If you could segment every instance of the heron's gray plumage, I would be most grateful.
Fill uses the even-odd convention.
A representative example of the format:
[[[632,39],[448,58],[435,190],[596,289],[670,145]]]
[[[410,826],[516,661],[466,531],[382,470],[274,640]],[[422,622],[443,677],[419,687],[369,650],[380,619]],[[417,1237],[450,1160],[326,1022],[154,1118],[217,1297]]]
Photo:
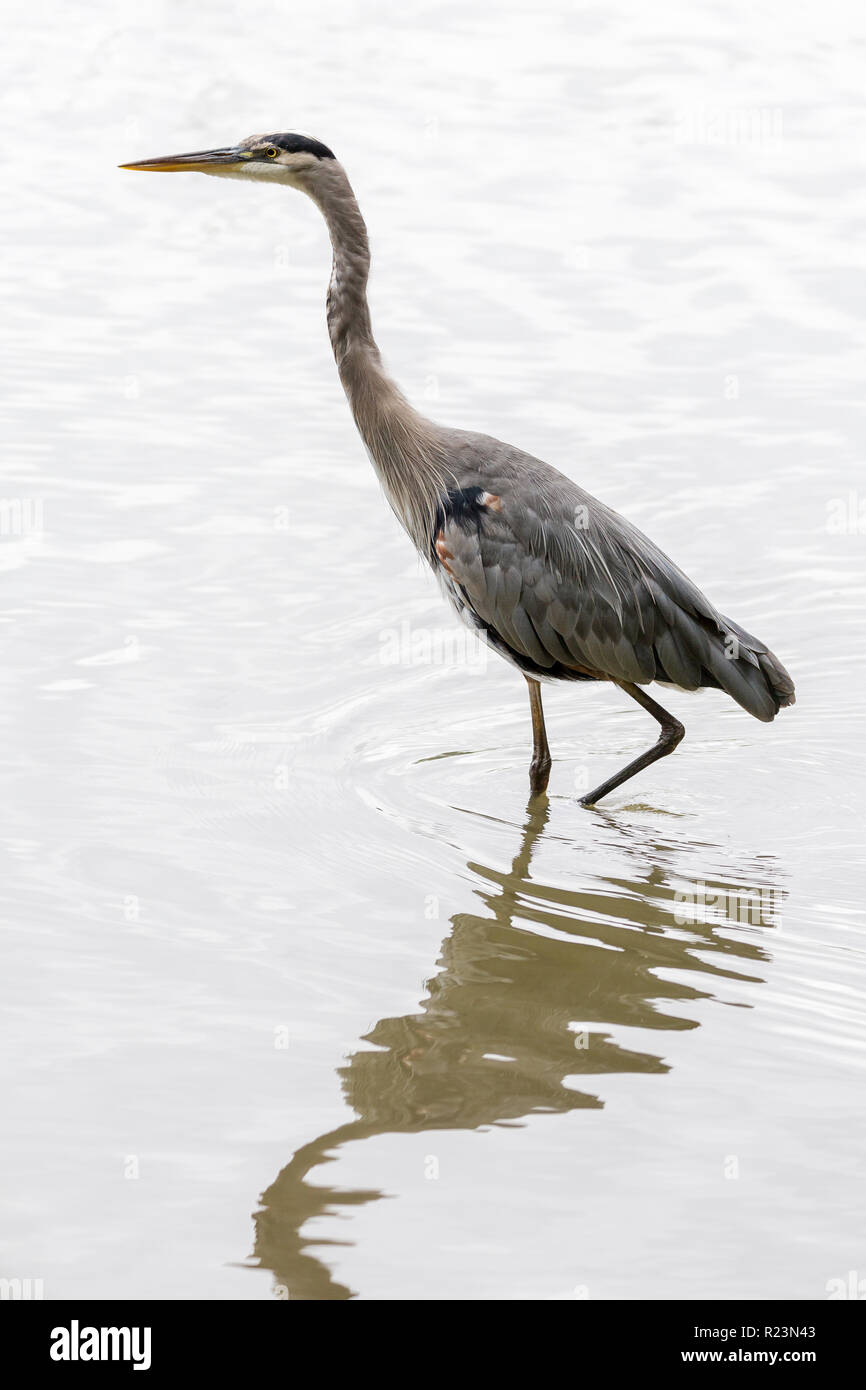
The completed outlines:
[[[451,430],[449,455],[461,492],[476,488],[497,498],[497,507],[478,505],[473,516],[442,514],[441,531],[449,559],[435,565],[452,602],[525,670],[540,678],[600,678],[644,684],[659,680],[691,691],[706,686],[722,688],[759,720],[770,721],[781,707],[793,702],[793,685],[781,665],[763,643],[717,612],[691,580],[637,528],[548,465],[491,438]]]
[[[794,703],[794,683],[768,647],[717,611],[688,577],[636,527],[547,464],[489,436],[439,426],[416,412],[385,371],[372,331],[366,291],[371,258],[365,224],[345,171],[327,147],[302,135],[254,136],[236,146],[125,166],[168,171],[190,168],[219,175],[289,183],[312,197],[326,220],[334,253],[327,305],[328,329],[340,377],[359,431],[394,512],[434,571],[458,613],[524,672],[530,684],[534,745],[532,789],[545,790],[550,766],[538,682],[546,679],[605,680],[619,684],[662,726],[658,744],[583,799],[592,803],[678,745],[684,728],[640,688],[656,681],[687,689],[719,687],[759,720],[771,721],[780,708]]]

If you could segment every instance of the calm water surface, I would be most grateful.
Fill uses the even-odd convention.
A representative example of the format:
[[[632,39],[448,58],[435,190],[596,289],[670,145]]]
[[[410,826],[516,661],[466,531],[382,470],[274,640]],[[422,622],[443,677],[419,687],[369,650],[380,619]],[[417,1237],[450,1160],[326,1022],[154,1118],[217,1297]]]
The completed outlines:
[[[252,27],[237,6],[90,6],[75,20],[56,2],[34,4],[7,44],[5,174],[2,610],[3,912],[1,1274],[44,1279],[46,1297],[531,1299],[826,1296],[827,1281],[866,1268],[863,1234],[864,929],[862,900],[864,651],[863,314],[866,23],[828,5],[807,19],[780,5],[544,6],[263,6]],[[263,129],[306,129],[334,146],[351,173],[374,239],[374,323],[389,362],[410,396],[436,417],[512,440],[556,465],[649,530],[721,607],[773,645],[798,680],[798,706],[767,728],[715,694],[669,697],[689,731],[682,749],[590,813],[576,799],[655,738],[644,715],[610,690],[553,689],[546,698],[554,761],[549,802],[527,808],[528,714],[522,680],[462,637],[381,500],[338,387],[323,321],[328,244],[314,208],[290,193],[204,179],[144,179],[115,171],[120,160],[223,143]]]

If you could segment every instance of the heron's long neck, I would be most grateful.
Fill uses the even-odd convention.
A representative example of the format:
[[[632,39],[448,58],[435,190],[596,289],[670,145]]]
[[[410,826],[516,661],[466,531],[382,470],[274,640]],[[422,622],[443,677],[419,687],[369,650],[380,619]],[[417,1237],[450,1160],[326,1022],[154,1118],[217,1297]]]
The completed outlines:
[[[371,256],[365,224],[345,172],[336,162],[329,161],[327,171],[310,192],[326,219],[333,248],[333,266],[327,301],[328,328],[339,374],[358,428],[392,507],[419,548],[428,548],[439,500],[447,487],[447,462],[440,429],[413,409],[385,370],[373,335],[366,291]]]

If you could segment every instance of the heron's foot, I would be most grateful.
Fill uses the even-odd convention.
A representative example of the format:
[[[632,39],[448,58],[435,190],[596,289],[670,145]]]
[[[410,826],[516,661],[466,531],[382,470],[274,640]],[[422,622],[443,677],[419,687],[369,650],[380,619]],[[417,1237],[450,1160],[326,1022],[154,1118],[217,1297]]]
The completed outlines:
[[[579,798],[578,804],[590,808],[595,807],[597,803],[603,799],[613,788],[603,785],[599,787]]]
[[[543,794],[547,789],[552,763],[549,755],[547,757],[533,758],[530,766],[529,775],[531,792],[534,797]]]

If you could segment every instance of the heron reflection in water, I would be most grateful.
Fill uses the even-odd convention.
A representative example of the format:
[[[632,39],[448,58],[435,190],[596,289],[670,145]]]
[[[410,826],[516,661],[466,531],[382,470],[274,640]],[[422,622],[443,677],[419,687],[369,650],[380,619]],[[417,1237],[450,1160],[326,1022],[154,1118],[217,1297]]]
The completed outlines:
[[[345,1098],[357,1117],[302,1146],[263,1195],[255,1220],[254,1267],[272,1270],[277,1286],[293,1299],[335,1300],[352,1298],[355,1293],[332,1278],[327,1249],[345,1243],[339,1236],[303,1235],[303,1227],[314,1218],[334,1217],[386,1196],[381,1190],[346,1190],[307,1181],[311,1171],[333,1160],[344,1145],[390,1134],[478,1128],[517,1122],[525,1116],[602,1108],[604,1103],[590,1079],[608,1073],[665,1073],[670,1069],[661,1056],[622,1047],[611,1035],[618,1026],[663,1031],[695,1029],[699,1023],[663,1009],[713,996],[707,986],[717,977],[763,983],[754,969],[770,958],[759,940],[719,934],[716,924],[700,921],[676,925],[673,855],[682,848],[649,841],[643,832],[611,823],[611,830],[641,864],[634,880],[595,878],[592,887],[578,893],[533,882],[529,864],[548,817],[548,802],[543,797],[530,802],[518,852],[505,872],[469,862],[487,914],[457,913],[442,948],[439,967],[416,1014],[380,1020],[363,1039],[378,1049],[356,1051],[339,1071]],[[694,974],[695,983],[659,977],[658,971]],[[727,886],[735,898],[742,885]],[[761,861],[765,879],[771,864]]]

